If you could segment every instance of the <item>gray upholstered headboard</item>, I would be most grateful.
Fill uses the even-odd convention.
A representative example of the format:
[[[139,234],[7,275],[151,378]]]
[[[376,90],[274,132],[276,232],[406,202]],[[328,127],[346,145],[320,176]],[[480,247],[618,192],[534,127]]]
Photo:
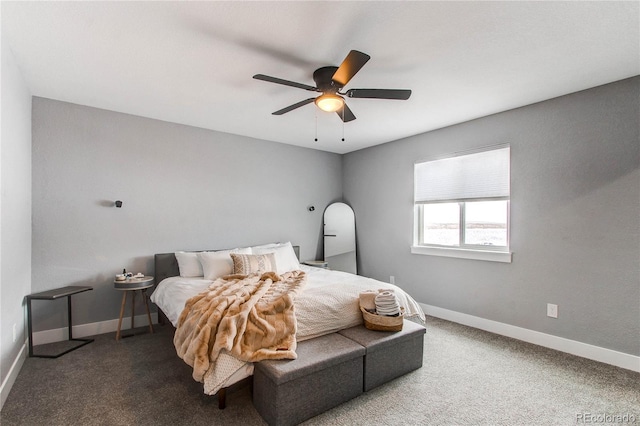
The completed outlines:
[[[155,254],[154,258],[155,268],[154,276],[156,285],[166,278],[175,276],[179,276],[179,267],[174,253],[162,253],[160,254]],[[299,250],[300,246],[293,246],[296,256],[300,258]],[[215,251],[214,249],[209,251]]]

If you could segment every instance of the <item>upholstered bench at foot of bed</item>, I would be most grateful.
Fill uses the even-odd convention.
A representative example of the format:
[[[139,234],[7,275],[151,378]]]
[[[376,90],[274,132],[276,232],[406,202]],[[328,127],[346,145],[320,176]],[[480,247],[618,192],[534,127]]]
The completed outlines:
[[[402,331],[395,332],[375,331],[359,326],[340,331],[338,333],[365,347],[366,351],[364,362],[364,392],[368,391],[391,380],[408,373],[421,367],[423,362],[423,350],[425,327],[405,319]]]
[[[255,364],[253,383],[253,402],[256,409],[269,425],[293,425],[315,416],[355,397],[363,393],[363,358],[365,354],[365,348],[352,340],[335,333],[298,343],[296,352],[299,357],[295,360],[272,360],[262,361]]]

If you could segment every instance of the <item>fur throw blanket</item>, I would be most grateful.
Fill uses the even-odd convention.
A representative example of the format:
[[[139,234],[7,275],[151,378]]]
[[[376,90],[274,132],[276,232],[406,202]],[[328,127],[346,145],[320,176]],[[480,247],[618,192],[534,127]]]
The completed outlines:
[[[306,284],[306,274],[302,271],[291,271],[280,276],[273,272],[248,275],[230,275],[218,279],[211,284],[208,290],[188,300],[179,318],[174,338],[174,344],[178,354],[185,362],[193,368],[193,378],[202,383],[205,375],[213,367],[221,351],[225,350],[238,359],[243,361],[252,362],[267,359],[295,359],[297,325],[293,301],[296,294]]]

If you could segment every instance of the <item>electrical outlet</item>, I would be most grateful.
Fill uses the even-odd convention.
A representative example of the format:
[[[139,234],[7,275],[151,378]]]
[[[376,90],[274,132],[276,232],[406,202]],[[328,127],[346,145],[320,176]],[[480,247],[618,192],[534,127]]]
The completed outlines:
[[[547,305],[547,316],[553,318],[558,318],[558,305],[549,303]]]
[[[394,276],[390,276],[390,278],[389,283],[391,284],[395,284],[395,278]]]
[[[18,324],[14,323],[12,329],[13,338],[13,342],[15,343],[17,339],[17,325]]]

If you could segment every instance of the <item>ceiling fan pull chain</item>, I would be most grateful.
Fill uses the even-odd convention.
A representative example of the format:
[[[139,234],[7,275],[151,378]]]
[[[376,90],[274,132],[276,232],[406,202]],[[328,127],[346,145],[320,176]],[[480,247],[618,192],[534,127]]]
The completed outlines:
[[[345,123],[345,107],[343,107],[342,112],[342,140],[344,143],[345,139],[344,135]]]
[[[317,143],[318,139],[318,134],[317,117],[317,111],[315,111],[315,139],[314,139]]]

